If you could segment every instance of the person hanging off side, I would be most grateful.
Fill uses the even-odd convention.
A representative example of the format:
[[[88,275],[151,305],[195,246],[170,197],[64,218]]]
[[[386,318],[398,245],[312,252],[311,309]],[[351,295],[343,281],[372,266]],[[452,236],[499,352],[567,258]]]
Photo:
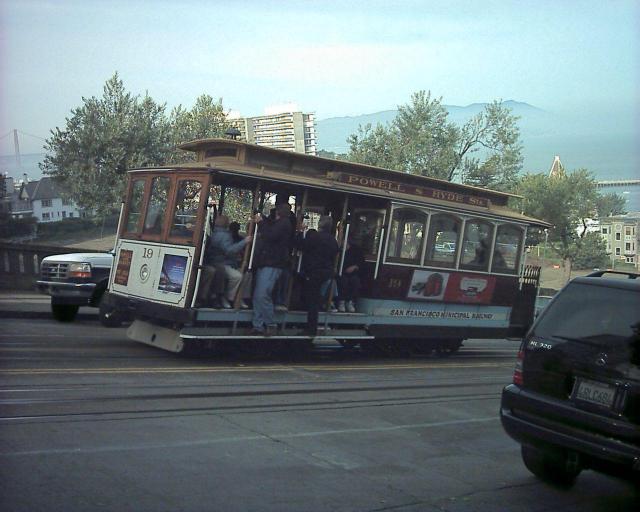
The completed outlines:
[[[302,251],[303,265],[302,269],[303,285],[303,302],[307,311],[307,326],[300,334],[307,336],[316,336],[317,332],[319,311],[324,299],[321,292],[324,283],[330,282],[333,277],[335,260],[339,250],[337,242],[332,234],[333,220],[328,216],[322,216],[319,221],[317,232],[309,232],[303,237],[299,237],[297,244]]]
[[[288,266],[290,261],[289,251],[292,228],[289,218],[290,208],[289,204],[279,204],[276,208],[274,220],[264,219],[261,214],[256,214],[257,234],[255,252],[255,258],[253,266],[256,270],[255,275],[255,287],[253,297],[253,304],[252,335],[259,335],[268,336],[274,333],[277,327],[274,318],[274,307],[272,295],[276,282],[282,273],[282,269]]]

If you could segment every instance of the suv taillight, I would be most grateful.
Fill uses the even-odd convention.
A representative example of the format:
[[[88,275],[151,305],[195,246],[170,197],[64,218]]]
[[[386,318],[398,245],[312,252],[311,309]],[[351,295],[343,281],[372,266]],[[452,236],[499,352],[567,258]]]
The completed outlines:
[[[517,359],[513,375],[513,382],[515,385],[522,386],[524,385],[523,367],[524,355],[524,350],[520,349],[517,355]]]

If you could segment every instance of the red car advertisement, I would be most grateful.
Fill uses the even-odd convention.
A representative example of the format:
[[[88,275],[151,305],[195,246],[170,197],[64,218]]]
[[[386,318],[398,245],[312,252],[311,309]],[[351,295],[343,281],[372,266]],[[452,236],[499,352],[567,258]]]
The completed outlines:
[[[491,304],[495,285],[495,277],[487,275],[415,270],[413,276],[406,299],[415,300],[427,300],[443,302],[481,304]]]

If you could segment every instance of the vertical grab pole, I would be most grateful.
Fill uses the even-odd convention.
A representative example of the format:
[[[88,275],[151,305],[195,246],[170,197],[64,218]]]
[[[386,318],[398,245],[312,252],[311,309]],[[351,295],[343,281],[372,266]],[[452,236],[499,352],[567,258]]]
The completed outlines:
[[[285,305],[286,303],[287,309],[290,305],[291,295],[292,294],[293,284],[295,277],[292,272],[289,281]],[[302,201],[300,205],[300,215],[303,216],[306,206],[308,198],[308,189],[305,189],[303,193]],[[298,250],[296,251],[297,259],[296,274],[299,274],[301,268],[302,256],[302,252]],[[297,230],[298,219],[298,215],[296,215],[296,228]],[[297,235],[294,233],[294,237]],[[289,265],[292,267],[294,265]]]
[[[349,196],[346,194],[341,218],[340,230],[338,234],[338,245],[344,244],[345,240],[344,234],[348,232],[348,225],[346,229],[344,227],[346,220],[348,210]],[[336,283],[335,277],[332,277],[329,289],[329,294],[326,305],[324,328],[325,335],[327,331],[330,310]],[[336,255],[334,266],[334,275],[335,275],[339,261],[339,255]]]
[[[303,194],[303,198],[301,207],[301,211],[302,217],[304,214],[304,210],[305,212],[308,196],[308,191],[306,188]],[[298,256],[297,273],[299,274],[301,270],[301,265],[303,256],[302,251],[298,251]],[[303,217],[302,220],[304,220]]]
[[[121,205],[120,212],[117,229],[116,234],[116,240],[113,248],[114,256],[114,261],[115,263],[116,256],[115,252],[120,232],[120,229],[122,221],[122,217],[125,203],[122,200]],[[112,264],[110,270],[109,279],[107,285],[107,291],[108,291],[112,281],[115,265]]]
[[[339,266],[338,275],[340,278],[342,275],[344,262],[346,251],[346,249],[349,237],[350,224],[347,224],[346,229],[346,231],[342,248],[342,251],[341,258]]]
[[[249,261],[247,270],[252,270],[253,261],[256,243],[255,243],[258,232],[258,224],[254,222],[253,224],[254,228],[253,230],[254,236],[251,247]]]
[[[289,310],[291,303],[291,297],[293,289],[294,281],[299,274],[301,269],[302,257],[302,250],[296,249],[295,253],[297,257],[297,266],[294,259],[289,265],[290,273],[285,304]],[[304,212],[305,211],[308,199],[308,189],[304,189],[299,211],[296,215],[296,222],[295,231],[300,223],[298,219],[303,220]],[[281,326],[283,333],[287,326],[287,315],[285,315],[284,320]],[[294,243],[297,236],[297,232],[294,232],[293,236],[294,238]],[[296,207],[298,206],[297,195],[296,196]],[[296,267],[294,272],[294,266]]]
[[[382,246],[384,242],[385,229],[384,226],[381,230],[381,234],[377,257],[376,260],[376,264],[374,274],[374,281],[377,279],[380,261],[381,255]]]
[[[207,213],[205,223],[203,231],[203,238],[198,267],[195,285],[191,303],[191,308],[195,308],[195,304],[199,291],[199,287],[202,271],[202,266],[206,249],[206,245],[211,232],[211,228],[210,224],[212,215],[211,214],[213,208],[207,207]]]
[[[240,270],[242,274],[242,278],[235,297],[233,306],[236,313],[232,326],[231,334],[234,335],[236,333],[238,320],[238,315],[244,289],[247,279],[247,273],[252,267],[253,256],[256,243],[258,227],[254,219],[254,213],[258,196],[262,185],[258,182],[252,198],[251,217],[248,230],[249,234],[253,234],[253,238],[250,249],[246,244]]]
[[[253,239],[250,247],[246,244],[244,251],[243,258],[240,269],[242,276],[241,282],[234,299],[234,309],[238,311],[242,298],[243,291],[246,284],[246,272],[252,269],[253,254],[255,249],[257,234],[257,225],[254,220],[254,213],[256,206],[258,195],[260,192],[260,183],[258,183],[252,197],[251,214],[251,219],[249,224],[248,233],[253,235]],[[233,326],[233,332],[235,332],[237,321],[236,319]]]

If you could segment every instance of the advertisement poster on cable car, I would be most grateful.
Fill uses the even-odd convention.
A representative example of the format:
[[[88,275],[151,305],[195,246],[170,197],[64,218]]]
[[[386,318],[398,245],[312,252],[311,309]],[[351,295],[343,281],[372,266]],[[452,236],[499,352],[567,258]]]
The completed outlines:
[[[407,298],[412,299],[424,300],[425,299],[439,301],[443,300],[449,277],[448,273],[433,271],[426,271],[418,270],[414,272]]]
[[[457,303],[490,304],[492,299],[495,286],[495,277],[487,275],[454,273],[444,272],[415,270],[413,275],[407,296],[408,299],[437,301]]]
[[[187,257],[167,254],[164,257],[161,274],[158,286],[158,290],[173,293],[181,293],[184,280],[187,261]]]

